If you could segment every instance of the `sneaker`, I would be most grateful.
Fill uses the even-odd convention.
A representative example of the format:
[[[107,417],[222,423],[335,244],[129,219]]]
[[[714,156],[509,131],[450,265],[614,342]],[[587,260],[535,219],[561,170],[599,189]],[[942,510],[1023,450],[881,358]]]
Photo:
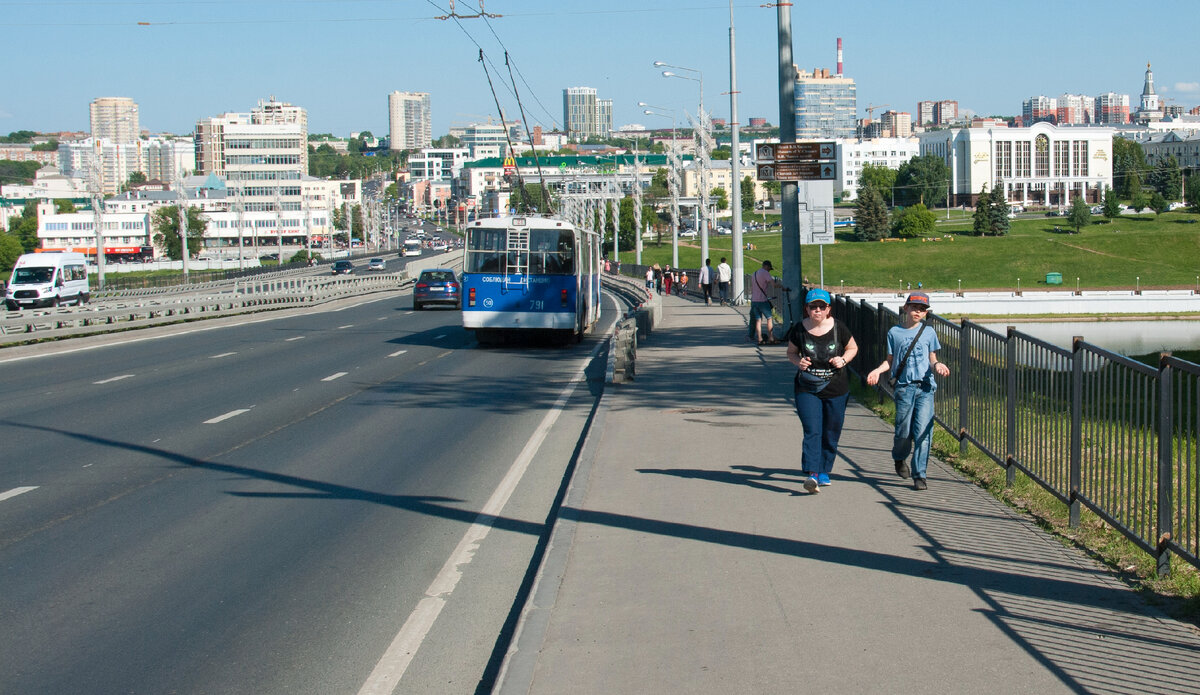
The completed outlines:
[[[923,478],[914,478],[913,481],[915,490],[927,490],[927,485],[926,480]]]
[[[811,476],[806,478],[803,484],[806,491],[810,493],[815,493],[819,492],[819,483],[817,478]]]
[[[895,467],[895,471],[898,476],[903,479],[906,479],[910,477],[910,471],[909,467],[903,459],[894,459]]]
[[[829,475],[825,473],[821,473],[818,477],[818,482],[820,486],[831,486],[831,481]]]

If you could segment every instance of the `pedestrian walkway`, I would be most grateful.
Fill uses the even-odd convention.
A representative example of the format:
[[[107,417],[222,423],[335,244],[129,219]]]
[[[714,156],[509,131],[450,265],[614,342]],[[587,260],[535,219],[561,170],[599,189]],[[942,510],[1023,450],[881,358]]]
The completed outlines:
[[[497,691],[505,694],[722,693],[1199,693],[1200,631],[1163,616],[1080,552],[1066,547],[945,466],[931,460],[928,491],[917,491],[893,472],[890,426],[856,403],[849,408],[832,486],[805,494],[799,474],[800,425],[790,401],[793,368],[785,358],[785,347],[747,344],[745,311],[667,296],[661,323],[638,347],[636,381],[607,388]]]

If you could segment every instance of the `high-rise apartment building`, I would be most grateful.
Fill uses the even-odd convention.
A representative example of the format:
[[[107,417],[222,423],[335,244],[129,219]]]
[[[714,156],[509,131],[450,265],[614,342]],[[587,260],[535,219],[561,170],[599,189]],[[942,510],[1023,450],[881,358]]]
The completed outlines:
[[[1056,101],[1056,123],[1063,125],[1079,125],[1090,124],[1094,122],[1094,108],[1095,100],[1088,96],[1068,94],[1062,94]]]
[[[138,106],[131,98],[121,97],[101,97],[93,100],[90,105],[90,119],[91,135],[93,139],[106,139],[116,143],[130,143],[139,139],[140,133]]]
[[[797,69],[795,83],[796,140],[843,138],[854,138],[856,134],[856,81],[839,74],[831,74],[828,69],[815,69],[812,73]]]
[[[596,89],[588,87],[572,87],[564,89],[563,102],[564,126],[571,140],[583,140],[592,136],[598,136],[600,132],[599,119],[599,108]],[[611,114],[611,100],[609,100],[610,110]]]
[[[416,150],[432,146],[432,136],[431,101],[429,93],[419,92],[404,92],[396,91],[388,94],[390,150]]]
[[[939,125],[945,125],[953,123],[958,120],[959,114],[959,106],[957,100],[942,100],[935,103],[935,117],[934,122]]]
[[[282,210],[300,210],[302,206],[301,177],[307,173],[308,150],[307,143],[307,115],[303,108],[271,99],[261,102],[250,113],[229,113],[199,121],[196,126],[195,143],[197,174],[214,174],[225,179],[230,197],[241,201],[246,211],[276,211],[276,198],[281,204]]]
[[[915,122],[919,126],[931,125],[936,123],[935,106],[935,102],[930,100],[926,100],[917,102]]]
[[[1022,108],[1022,121],[1025,126],[1044,121],[1054,122],[1057,118],[1057,99],[1041,96],[1035,96],[1023,101]]]
[[[881,118],[882,126],[884,133],[884,137],[897,138],[909,138],[912,134],[912,130],[911,115],[904,112],[898,112],[889,110],[884,113]]]

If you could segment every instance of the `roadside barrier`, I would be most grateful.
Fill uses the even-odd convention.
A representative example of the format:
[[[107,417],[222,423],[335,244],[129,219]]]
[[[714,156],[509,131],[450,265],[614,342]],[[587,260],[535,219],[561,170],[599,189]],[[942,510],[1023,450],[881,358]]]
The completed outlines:
[[[937,357],[952,369],[949,377],[937,380],[941,394],[935,401],[935,421],[959,441],[963,454],[971,444],[1005,469],[1009,486],[1019,470],[1068,506],[1070,526],[1076,527],[1085,507],[1156,559],[1159,575],[1168,573],[1171,553],[1200,568],[1200,365],[1162,353],[1156,365],[1149,366],[1075,338],[1071,349],[1060,348],[1009,327],[1003,336],[965,318],[956,324],[932,314],[927,320],[943,346]],[[900,321],[896,310],[839,295],[834,302],[834,314],[849,327],[860,349],[857,364],[869,369],[885,360],[887,331]]]

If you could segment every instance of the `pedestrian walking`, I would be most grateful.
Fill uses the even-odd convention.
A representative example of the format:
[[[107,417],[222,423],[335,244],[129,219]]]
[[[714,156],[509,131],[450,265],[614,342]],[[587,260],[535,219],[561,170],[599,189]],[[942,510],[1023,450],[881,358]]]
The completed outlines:
[[[714,270],[711,265],[711,259],[706,258],[704,266],[700,269],[699,274],[698,281],[706,306],[711,306],[712,300],[712,291],[714,276]]]
[[[937,387],[935,375],[946,377],[951,373],[949,367],[938,360],[936,352],[941,348],[936,331],[929,329],[925,321],[930,305],[929,294],[920,291],[909,294],[901,311],[901,324],[890,329],[887,335],[887,353],[885,361],[867,375],[867,384],[875,386],[886,371],[890,375],[896,409],[892,453],[896,474],[902,478],[912,477],[914,489],[927,490],[926,473],[933,429],[934,397]],[[911,451],[911,465],[905,461]]]
[[[751,276],[751,304],[748,339],[756,340],[759,345],[769,344],[775,344],[779,341],[774,337],[773,328],[773,306],[770,301],[771,295],[770,290],[781,286],[781,282],[769,273],[773,268],[771,260],[763,260],[761,268]],[[767,329],[767,338],[763,339],[762,325],[765,321]]]
[[[680,278],[677,293],[680,296],[686,296],[687,292],[687,287],[689,279],[685,270],[680,272]]]
[[[726,261],[726,257],[722,257],[717,267],[717,282],[720,295],[721,304],[726,306],[729,302],[730,285],[732,277],[732,269]]]
[[[655,275],[653,267],[648,267],[646,271],[645,276],[646,289],[649,291],[653,291],[654,287],[654,281]]]
[[[670,265],[667,265],[663,277],[663,287],[666,295],[670,295],[674,278],[674,273]]]
[[[849,382],[846,367],[856,356],[858,348],[847,326],[831,316],[831,297],[828,291],[816,287],[807,293],[804,307],[805,317],[789,330],[787,354],[789,361],[798,368],[794,380],[794,402],[803,430],[801,463],[805,489],[812,494],[831,484],[830,476],[836,456],[849,396]]]

